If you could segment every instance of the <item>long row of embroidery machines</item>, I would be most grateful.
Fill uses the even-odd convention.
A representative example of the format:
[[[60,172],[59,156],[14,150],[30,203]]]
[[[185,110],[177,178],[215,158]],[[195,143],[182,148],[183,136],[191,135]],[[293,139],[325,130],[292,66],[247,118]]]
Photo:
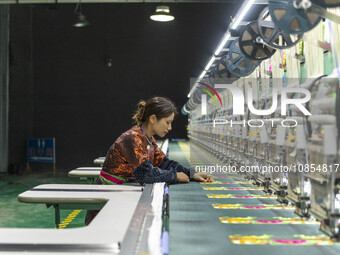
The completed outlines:
[[[190,140],[221,160],[217,164],[208,166],[210,172],[229,172],[236,173],[264,188],[266,193],[277,195],[277,200],[281,203],[294,205],[296,214],[304,218],[314,217],[321,222],[321,230],[339,241],[340,213],[340,152],[339,148],[340,116],[340,107],[339,30],[340,18],[339,1],[302,1],[292,0],[282,1],[270,0],[259,13],[258,19],[242,25],[237,18],[249,9],[249,1],[245,1],[242,10],[230,26],[222,41],[227,45],[218,49],[199,78],[193,80],[188,102],[182,107],[182,113],[188,115],[188,133]]]

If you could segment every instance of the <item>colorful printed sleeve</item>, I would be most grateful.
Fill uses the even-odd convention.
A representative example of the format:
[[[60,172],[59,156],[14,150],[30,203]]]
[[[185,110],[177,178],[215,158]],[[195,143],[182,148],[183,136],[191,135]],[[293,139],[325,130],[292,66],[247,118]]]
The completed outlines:
[[[150,160],[146,160],[133,171],[134,175],[135,175],[136,179],[141,185],[149,183],[164,182],[171,184],[175,183],[177,179],[177,172],[175,169],[171,168],[168,170],[166,170],[156,167],[153,166],[151,161]]]
[[[147,155],[143,145],[143,141],[138,133],[135,132],[131,134],[126,136],[123,136],[116,145],[117,148],[125,158],[128,163],[137,166],[147,159]]]
[[[103,166],[103,171],[110,174],[119,176],[124,178],[133,176],[133,170],[144,161],[146,160],[146,156],[142,149],[140,145],[140,139],[135,136],[124,136],[119,138],[111,148],[110,148]]]
[[[122,177],[128,177],[131,170],[132,165],[128,163],[126,159],[121,154],[118,150],[113,147],[112,149],[111,147],[107,155],[102,169],[103,171],[112,175],[116,175]]]
[[[190,179],[190,169],[184,167],[177,162],[173,160],[171,160],[167,157],[161,162],[163,163],[159,166],[161,169],[165,169],[165,170],[173,168],[174,169],[178,172],[182,172],[185,173]]]

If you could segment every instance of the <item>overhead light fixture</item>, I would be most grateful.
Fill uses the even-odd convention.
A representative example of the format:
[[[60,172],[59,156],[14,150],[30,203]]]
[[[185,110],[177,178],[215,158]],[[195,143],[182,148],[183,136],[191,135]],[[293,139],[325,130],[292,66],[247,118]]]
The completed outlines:
[[[236,21],[233,22],[231,29],[236,29],[247,13],[253,4],[254,4],[255,0],[248,0],[245,5],[245,7],[243,4],[241,9],[242,10],[238,17],[237,17]],[[244,9],[243,7],[244,6]]]
[[[199,79],[197,79],[195,83],[194,84],[194,85],[191,90],[187,96],[189,98],[190,98],[192,94],[198,85]]]
[[[86,16],[82,13],[82,9],[81,0],[79,0],[79,1],[74,11],[74,12],[76,15],[76,20],[74,24],[72,25],[75,27],[85,27],[90,25],[88,24],[90,24],[86,18]]]
[[[155,21],[162,22],[168,22],[174,20],[175,18],[170,12],[170,8],[168,6],[162,5],[161,6],[157,6],[156,9],[155,13],[150,16],[150,19]]]
[[[216,58],[218,56],[225,46],[227,42],[230,38],[231,37],[230,30],[231,29],[236,29],[239,25],[253,4],[257,4],[257,3],[261,4],[263,2],[260,0],[245,0],[240,10],[242,10],[237,17],[235,21],[231,24],[220,43],[216,50],[214,54],[201,74],[194,84],[194,85],[187,96],[189,99],[197,87],[200,80],[203,79],[209,69],[212,65]]]
[[[230,33],[228,33],[230,32],[226,33],[223,39],[220,43],[220,44],[216,50],[214,54],[216,56],[218,56],[223,48],[224,48],[225,44],[226,44],[230,37]]]
[[[212,56],[212,57],[205,68],[206,73],[210,68],[212,64],[215,60],[216,59],[215,56]],[[205,75],[204,73],[203,77]]]
[[[85,15],[82,14],[82,13],[78,13],[80,14],[77,14],[76,22],[72,25],[75,27],[84,27],[89,25],[89,23],[86,18]]]

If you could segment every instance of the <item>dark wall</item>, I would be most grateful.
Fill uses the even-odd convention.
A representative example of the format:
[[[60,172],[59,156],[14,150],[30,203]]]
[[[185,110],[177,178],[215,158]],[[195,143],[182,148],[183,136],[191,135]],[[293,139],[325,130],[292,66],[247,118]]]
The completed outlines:
[[[91,24],[87,28],[72,28],[75,16],[73,12],[75,5],[39,6],[11,5],[11,44],[13,59],[11,77],[10,148],[11,152],[10,163],[25,163],[25,143],[27,137],[55,137],[57,165],[59,169],[68,169],[79,166],[90,166],[94,158],[105,155],[108,148],[121,133],[133,125],[131,117],[139,100],[146,99],[156,95],[170,97],[176,104],[179,111],[187,99],[190,78],[198,76],[209,60],[230,21],[229,16],[235,13],[238,7],[227,4],[179,4],[169,5],[176,18],[173,23],[156,23],[148,18],[157,5],[147,4],[83,4],[83,11]],[[180,113],[175,120],[173,129],[168,138],[185,138],[187,118]],[[112,68],[107,67],[106,58],[112,58]]]
[[[26,154],[26,139],[33,136],[33,119],[34,115],[33,106],[33,94],[34,90],[33,83],[33,57],[32,44],[33,40],[32,36],[32,7],[26,5],[19,8],[10,8],[10,37],[9,60],[10,68],[9,91],[9,164],[21,164],[21,167],[24,167]]]

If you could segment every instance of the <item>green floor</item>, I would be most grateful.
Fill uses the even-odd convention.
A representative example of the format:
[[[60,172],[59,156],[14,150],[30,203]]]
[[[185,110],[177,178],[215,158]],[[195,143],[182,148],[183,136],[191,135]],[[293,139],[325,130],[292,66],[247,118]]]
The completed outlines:
[[[74,184],[76,183],[81,184],[88,183],[84,180],[80,180],[68,177],[67,173],[59,173],[55,176],[52,174],[35,173],[28,175],[10,175],[0,174],[0,228],[55,228],[54,219],[54,208],[48,208],[42,204],[32,204],[22,203],[17,200],[17,196],[21,193],[34,187],[41,184],[57,183],[60,184]],[[66,226],[67,228],[84,226],[85,211],[81,211],[73,221]],[[70,214],[74,210],[61,210],[61,223]]]

